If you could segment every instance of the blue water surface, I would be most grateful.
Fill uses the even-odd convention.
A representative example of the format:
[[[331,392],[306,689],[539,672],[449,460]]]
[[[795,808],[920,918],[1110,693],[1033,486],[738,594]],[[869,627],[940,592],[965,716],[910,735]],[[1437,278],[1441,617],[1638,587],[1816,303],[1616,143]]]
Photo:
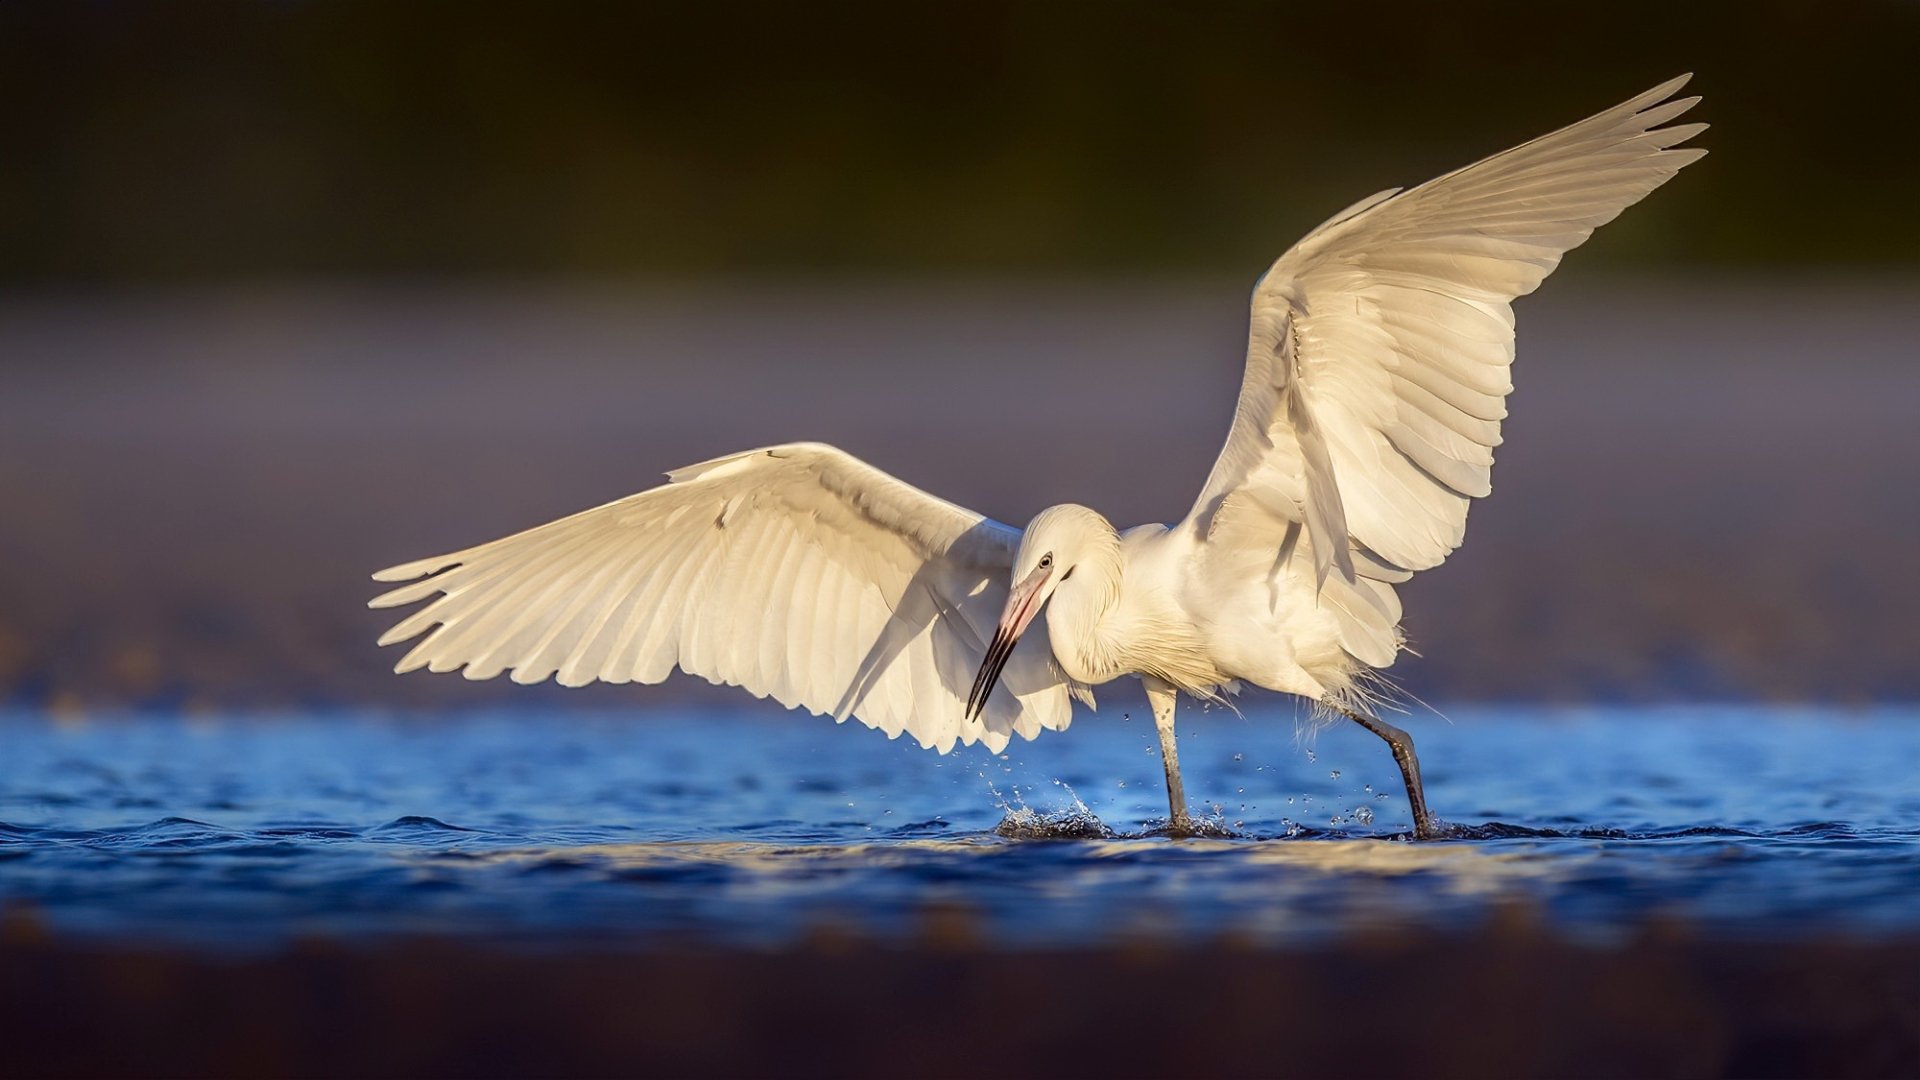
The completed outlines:
[[[1016,947],[1091,944],[1151,937],[1303,944],[1377,927],[1466,930],[1518,904],[1575,938],[1619,939],[1656,917],[1691,922],[1704,933],[1770,939],[1920,931],[1920,713],[1910,709],[1614,708],[1574,710],[1466,707],[1412,717],[1435,809],[1455,827],[1449,840],[1413,844],[1399,777],[1382,743],[1348,724],[1302,737],[1283,705],[1242,715],[1191,712],[1181,738],[1188,793],[1221,836],[1177,841],[1153,832],[1166,807],[1150,717],[1107,711],[994,757],[978,747],[942,757],[864,729],[767,709],[725,712],[658,709],[626,715],[522,711],[411,718],[350,714],[62,719],[24,712],[0,717],[0,915],[29,915],[62,936],[250,949],[316,936],[361,939],[426,933],[522,943],[778,945],[828,932],[896,939],[957,920],[982,942]]]

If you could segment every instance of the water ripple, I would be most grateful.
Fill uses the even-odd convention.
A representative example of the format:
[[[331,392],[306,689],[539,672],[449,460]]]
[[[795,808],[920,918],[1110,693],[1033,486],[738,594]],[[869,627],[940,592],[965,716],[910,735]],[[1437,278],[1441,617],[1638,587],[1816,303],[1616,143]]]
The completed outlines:
[[[1251,726],[1195,724],[1182,751],[1203,828],[1198,836],[1168,835],[1150,730],[1092,722],[997,758],[977,751],[941,758],[855,732],[718,715],[654,725],[507,715],[414,726],[335,717],[191,726],[153,720],[75,729],[15,718],[0,770],[0,909],[29,905],[61,933],[172,938],[239,947],[310,935],[471,934],[540,940],[584,934],[641,942],[690,932],[745,943],[786,941],[824,923],[911,934],[928,908],[962,905],[998,940],[1072,944],[1140,933],[1293,942],[1378,926],[1472,927],[1517,903],[1575,934],[1625,934],[1653,913],[1744,936],[1920,931],[1920,805],[1907,764],[1920,758],[1920,721],[1904,715],[1848,720],[1848,740],[1827,739],[1821,718],[1707,717],[1625,711],[1551,723],[1510,716],[1421,732],[1436,806],[1485,808],[1448,824],[1439,842],[1413,843],[1391,763],[1372,743],[1323,732],[1312,757]]]

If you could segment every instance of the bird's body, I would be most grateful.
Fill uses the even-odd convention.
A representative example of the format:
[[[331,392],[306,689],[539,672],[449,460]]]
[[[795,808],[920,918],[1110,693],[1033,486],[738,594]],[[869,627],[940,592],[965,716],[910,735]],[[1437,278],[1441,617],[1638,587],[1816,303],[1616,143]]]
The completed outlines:
[[[1317,700],[1348,690],[1356,670],[1354,658],[1340,647],[1336,620],[1318,603],[1310,576],[1283,574],[1271,592],[1244,587],[1253,578],[1243,561],[1208,545],[1196,523],[1141,525],[1116,535],[1104,518],[1081,506],[1052,507],[1045,526],[1071,518],[1091,535],[1094,547],[1112,546],[1111,557],[1082,562],[1052,595],[1044,614],[1055,658],[1068,679],[1095,686],[1126,675],[1153,676],[1198,699],[1213,698],[1244,683]]]
[[[1368,680],[1402,649],[1397,584],[1441,562],[1462,541],[1469,502],[1486,494],[1515,351],[1511,301],[1536,287],[1567,250],[1704,152],[1674,147],[1705,125],[1662,126],[1698,99],[1669,100],[1682,78],[1569,127],[1407,191],[1384,191],[1333,217],[1277,260],[1253,291],[1245,374],[1229,437],[1190,513],[1180,521],[1120,530],[1081,505],[1050,506],[1020,531],[934,497],[824,443],[785,443],[670,472],[668,484],[498,541],[381,571],[376,579],[407,583],[372,601],[388,607],[437,597],[382,636],[381,645],[427,634],[397,666],[537,682],[659,682],[676,668],[946,751],[961,742],[1003,748],[1011,736],[1067,727],[1075,698],[1092,705],[1092,687],[1133,675],[1145,684],[1160,734],[1174,829],[1188,827],[1172,728],[1178,692],[1209,700],[1248,685],[1299,696],[1386,738],[1406,780],[1416,834],[1432,834],[1410,737],[1368,714]]]

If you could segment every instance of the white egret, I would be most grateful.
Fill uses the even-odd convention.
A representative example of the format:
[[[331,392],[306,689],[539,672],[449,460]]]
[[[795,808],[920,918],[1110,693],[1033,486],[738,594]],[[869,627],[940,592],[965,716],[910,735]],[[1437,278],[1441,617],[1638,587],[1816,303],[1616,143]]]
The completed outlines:
[[[1683,76],[1595,116],[1409,190],[1382,191],[1335,215],[1277,260],[1254,288],[1244,379],[1227,442],[1186,518],[1119,531],[1096,511],[1072,504],[1045,508],[1021,531],[932,496],[826,444],[798,443],[748,451],[668,473],[667,484],[502,539],[379,571],[377,581],[407,582],[370,602],[380,608],[435,598],[382,636],[382,646],[427,634],[395,667],[528,682],[660,682],[675,668],[947,752],[958,742],[1001,750],[1011,737],[1067,728],[1075,698],[1092,706],[1091,688],[1126,675],[1142,680],[1154,713],[1167,780],[1172,831],[1191,830],[1178,767],[1174,723],[1178,694],[1211,700],[1248,684],[1305,698],[1324,716],[1345,715],[1387,741],[1404,777],[1417,836],[1434,835],[1411,737],[1371,714],[1368,675],[1393,663],[1403,644],[1395,585],[1441,563],[1461,542],[1470,501],[1486,495],[1515,353],[1512,300],[1535,289],[1570,249],[1705,152],[1676,146],[1706,125],[1667,125],[1699,99],[1675,98]]]

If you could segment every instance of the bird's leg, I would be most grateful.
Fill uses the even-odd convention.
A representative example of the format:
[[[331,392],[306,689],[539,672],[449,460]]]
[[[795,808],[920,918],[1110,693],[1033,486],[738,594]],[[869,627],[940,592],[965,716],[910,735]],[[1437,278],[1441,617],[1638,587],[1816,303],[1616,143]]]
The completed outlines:
[[[1337,710],[1388,743],[1396,762],[1401,770],[1414,820],[1414,834],[1417,839],[1433,839],[1437,837],[1436,823],[1427,807],[1418,760],[1412,738],[1406,731],[1369,715],[1336,706]]]
[[[1150,676],[1143,676],[1142,680],[1154,715],[1165,772],[1170,811],[1169,831],[1176,835],[1191,834],[1192,826],[1186,803],[1178,762],[1175,721],[1178,692],[1171,684]]]

